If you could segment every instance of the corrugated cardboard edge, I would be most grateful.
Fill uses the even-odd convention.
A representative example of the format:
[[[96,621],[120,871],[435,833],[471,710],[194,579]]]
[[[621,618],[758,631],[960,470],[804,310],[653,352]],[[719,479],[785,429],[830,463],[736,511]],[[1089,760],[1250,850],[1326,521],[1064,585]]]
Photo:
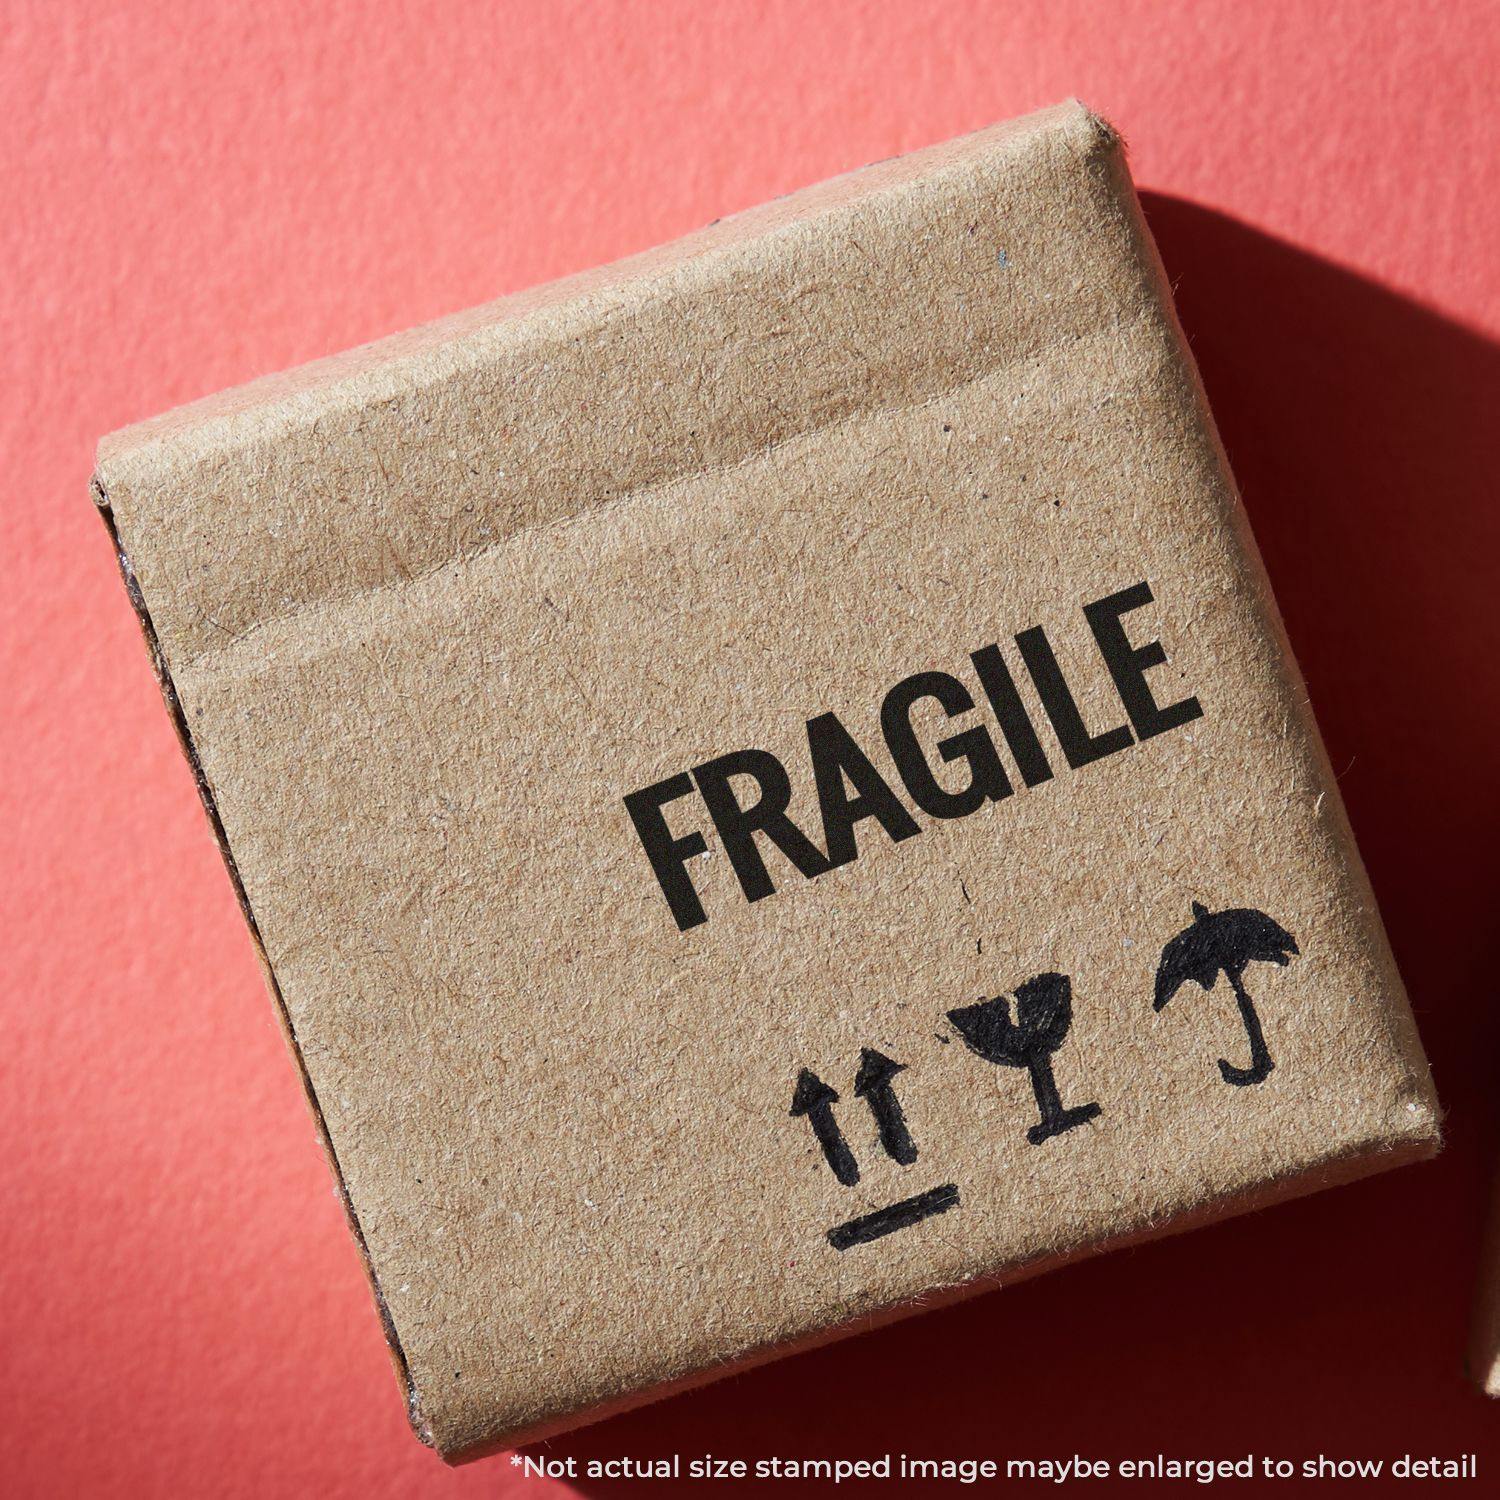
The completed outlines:
[[[105,486],[97,475],[91,481],[91,494],[111,537],[119,570],[145,640],[151,665],[234,890],[285,1039],[297,1067],[299,1078],[369,1283],[395,1371],[403,1389],[408,1419],[417,1437],[430,1446],[436,1446],[418,1410],[414,1386],[401,1342],[389,1309],[320,1104],[277,979],[267,955],[258,924],[241,879],[232,850],[143,595],[117,529]]]
[[[416,1390],[289,1015],[264,945],[148,610],[114,523],[105,482],[96,474],[92,484],[94,500],[110,532],[118,564],[146,640],[154,670],[239,901],[368,1276],[414,1433],[450,1463],[462,1463],[579,1428],[797,1352],[809,1350],[1115,1249],[1148,1242],[1434,1156],[1440,1148],[1438,1111],[1424,1059],[1415,1091],[1431,1102],[1431,1132],[1393,1150],[1364,1142],[1294,1176],[1214,1200],[1167,1223],[1141,1225],[1045,1259],[995,1272],[956,1286],[935,1288],[918,1299],[795,1340],[767,1345],[671,1382],[630,1392],[613,1401],[523,1429],[498,1433],[468,1447],[442,1451],[420,1410]],[[1235,500],[1234,517],[1239,543],[1262,610],[1281,646],[1286,681],[1313,728],[1312,738],[1326,785],[1336,786],[1290,643],[1207,403],[1197,366],[1177,318],[1166,274],[1132,188],[1122,199],[1132,207],[1132,227],[1155,270],[1164,314],[1175,333],[1181,357],[1194,385],[1201,427],[1213,444]],[[589,286],[594,278],[650,273],[664,253],[714,248],[712,230],[540,290],[537,298]],[[420,349],[454,335],[473,317],[529,310],[531,294],[525,294],[421,329]],[[1337,841],[1372,913],[1379,909],[1338,795],[1330,799],[1338,822]],[[1127,178],[1123,139],[1105,120],[1087,112],[1112,170]],[[1397,1006],[1391,1018],[1409,1061],[1424,1058],[1409,1006]],[[235,392],[168,414],[177,420],[189,415],[214,420],[223,401],[233,412]],[[1379,924],[1380,958],[1397,996],[1405,990]],[[342,356],[308,366],[308,375],[334,381],[345,372]],[[238,392],[241,400],[270,393],[282,377],[270,377]],[[412,334],[350,352],[349,359],[368,359]],[[765,205],[742,216],[753,220],[771,207]]]

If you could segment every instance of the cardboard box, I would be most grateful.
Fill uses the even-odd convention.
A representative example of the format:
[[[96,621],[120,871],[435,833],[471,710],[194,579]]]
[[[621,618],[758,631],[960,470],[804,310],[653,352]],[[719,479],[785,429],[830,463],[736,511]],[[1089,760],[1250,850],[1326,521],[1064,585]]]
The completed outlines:
[[[418,1434],[449,1458],[530,1436],[926,1302],[1430,1153],[1438,1136],[1430,1079],[1343,812],[1112,130],[1072,103],[801,192],[668,247],[184,409],[104,440],[95,484],[167,695],[246,909],[365,1255]]]

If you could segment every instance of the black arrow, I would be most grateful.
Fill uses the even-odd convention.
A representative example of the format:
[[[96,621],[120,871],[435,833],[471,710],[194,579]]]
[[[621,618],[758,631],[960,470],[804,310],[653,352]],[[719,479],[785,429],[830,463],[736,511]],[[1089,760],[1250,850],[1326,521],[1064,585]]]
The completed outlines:
[[[914,1164],[918,1153],[905,1121],[901,1106],[895,1095],[891,1080],[906,1067],[872,1048],[864,1048],[854,1086],[855,1095],[865,1098],[874,1117],[882,1146],[890,1157],[902,1165]]]
[[[805,1068],[799,1074],[790,1111],[791,1117],[806,1116],[829,1167],[839,1182],[847,1187],[857,1184],[860,1176],[858,1167],[833,1116],[832,1106],[839,1101],[840,1095],[811,1071]]]

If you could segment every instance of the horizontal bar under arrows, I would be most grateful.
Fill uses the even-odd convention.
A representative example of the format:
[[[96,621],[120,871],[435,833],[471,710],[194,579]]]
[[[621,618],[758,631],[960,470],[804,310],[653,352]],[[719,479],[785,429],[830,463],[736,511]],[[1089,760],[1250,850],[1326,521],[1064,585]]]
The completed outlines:
[[[946,1212],[959,1204],[959,1191],[956,1185],[950,1183],[893,1204],[870,1214],[848,1221],[829,1230],[827,1237],[834,1249],[842,1251],[920,1222],[929,1217]]]

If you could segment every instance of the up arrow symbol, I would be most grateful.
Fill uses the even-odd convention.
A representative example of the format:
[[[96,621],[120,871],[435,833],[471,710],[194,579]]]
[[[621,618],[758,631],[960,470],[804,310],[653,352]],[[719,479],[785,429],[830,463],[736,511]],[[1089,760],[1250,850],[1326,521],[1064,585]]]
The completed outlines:
[[[917,1160],[917,1150],[906,1124],[902,1108],[894,1093],[893,1078],[906,1067],[870,1047],[862,1050],[860,1065],[854,1084],[854,1095],[865,1098],[876,1123],[881,1143],[887,1154],[899,1164],[910,1165]]]
[[[847,1187],[857,1184],[860,1176],[858,1166],[845,1141],[834,1117],[832,1107],[839,1101],[840,1095],[809,1069],[804,1068],[799,1075],[790,1111],[793,1117],[806,1116],[827,1163],[839,1182]]]

